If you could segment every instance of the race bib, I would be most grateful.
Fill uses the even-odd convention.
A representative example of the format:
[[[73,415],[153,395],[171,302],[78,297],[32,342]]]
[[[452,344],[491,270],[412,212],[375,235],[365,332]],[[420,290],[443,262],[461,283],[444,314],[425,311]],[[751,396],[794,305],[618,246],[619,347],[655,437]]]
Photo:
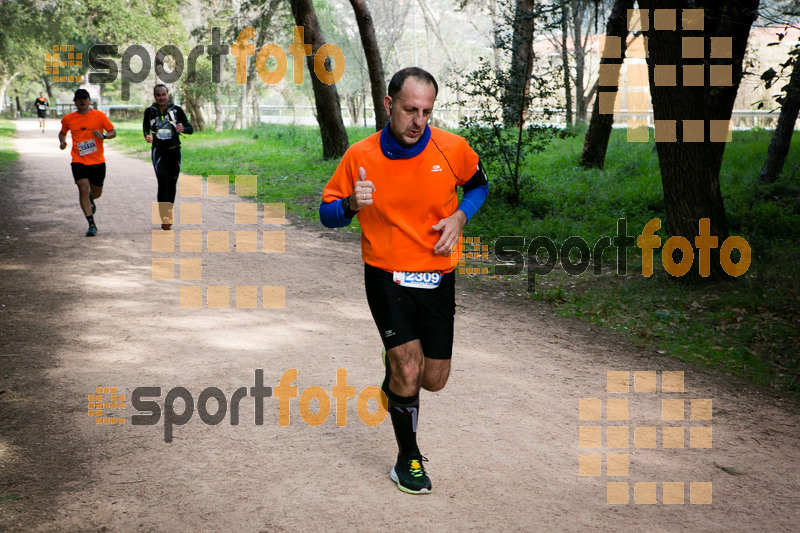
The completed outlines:
[[[93,153],[97,151],[97,147],[94,139],[93,139],[77,143],[78,150],[80,156],[84,156]]]
[[[398,284],[405,287],[428,289],[433,289],[439,286],[442,276],[439,272],[397,272],[393,272],[393,281]]]
[[[163,129],[159,129],[157,130],[156,135],[157,139],[162,140],[168,140],[172,139],[173,135],[172,129],[164,128]]]
[[[46,110],[46,106],[40,104],[38,107],[39,110]]]

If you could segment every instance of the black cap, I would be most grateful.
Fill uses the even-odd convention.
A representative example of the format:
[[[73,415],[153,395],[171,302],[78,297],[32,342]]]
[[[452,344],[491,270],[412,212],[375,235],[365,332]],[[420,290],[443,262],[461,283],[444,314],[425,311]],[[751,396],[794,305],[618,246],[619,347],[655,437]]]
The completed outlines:
[[[74,96],[74,100],[87,98],[91,98],[89,92],[85,89],[78,89],[77,91],[76,89]]]

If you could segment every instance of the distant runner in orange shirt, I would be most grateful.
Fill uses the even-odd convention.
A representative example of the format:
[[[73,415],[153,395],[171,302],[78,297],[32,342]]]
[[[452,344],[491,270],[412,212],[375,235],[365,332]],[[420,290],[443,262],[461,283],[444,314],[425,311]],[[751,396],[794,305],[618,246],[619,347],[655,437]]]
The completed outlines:
[[[385,378],[382,385],[399,449],[398,458],[389,475],[401,491],[414,494],[430,493],[432,489],[416,439],[420,388],[435,392],[444,388],[449,375],[453,341],[455,306],[455,262],[450,255],[459,253],[461,230],[483,203],[488,193],[487,179],[477,155],[462,137],[427,125],[439,88],[432,74],[412,66],[397,72],[390,81],[384,104],[391,121],[383,130],[349,147],[323,192],[319,218],[328,227],[347,226],[356,215],[362,227],[362,256],[365,263],[365,286],[368,303],[384,345]],[[461,186],[465,193],[459,204],[456,186]]]
[[[101,197],[106,170],[103,148],[103,141],[117,136],[113,125],[102,111],[91,109],[90,95],[86,89],[78,89],[74,96],[74,102],[78,110],[68,114],[62,119],[62,127],[58,136],[61,150],[67,148],[66,137],[67,131],[71,132],[73,145],[71,153],[72,159],[72,174],[79,191],[79,204],[89,224],[86,236],[96,236],[97,230],[93,215],[96,211],[95,199]]]
[[[45,127],[46,112],[49,105],[48,99],[44,97],[44,93],[40,92],[39,96],[34,102],[34,107],[36,110],[39,121],[39,125],[44,133]]]

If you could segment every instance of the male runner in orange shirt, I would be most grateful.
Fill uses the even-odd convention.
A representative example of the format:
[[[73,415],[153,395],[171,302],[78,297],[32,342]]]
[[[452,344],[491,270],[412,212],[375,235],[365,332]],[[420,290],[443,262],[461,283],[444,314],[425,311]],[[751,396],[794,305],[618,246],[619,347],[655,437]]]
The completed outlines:
[[[453,253],[460,253],[460,231],[485,200],[488,190],[486,177],[478,157],[462,137],[427,125],[438,91],[436,80],[426,71],[412,66],[397,72],[391,79],[384,102],[391,121],[383,130],[353,145],[345,154],[323,193],[319,217],[327,227],[345,226],[357,215],[362,228],[362,254],[365,264],[365,286],[369,306],[385,347],[385,378],[382,385],[399,449],[397,461],[389,475],[401,491],[424,495],[432,490],[416,440],[420,387],[436,392],[444,387],[449,376],[455,310]],[[459,205],[456,186],[463,187],[464,197]]]
[[[36,110],[39,121],[39,125],[44,133],[45,125],[46,113],[49,103],[43,92],[40,92],[39,96],[34,102],[34,107]]]
[[[106,168],[103,149],[103,140],[115,138],[116,132],[113,125],[102,111],[91,109],[90,95],[86,89],[78,89],[74,96],[74,102],[78,110],[68,114],[62,119],[62,127],[58,136],[61,150],[67,148],[66,137],[67,131],[71,132],[73,146],[71,151],[72,161],[71,165],[73,177],[79,191],[79,203],[89,224],[86,236],[95,236],[98,230],[93,217],[96,210],[95,200],[101,196],[105,177]]]

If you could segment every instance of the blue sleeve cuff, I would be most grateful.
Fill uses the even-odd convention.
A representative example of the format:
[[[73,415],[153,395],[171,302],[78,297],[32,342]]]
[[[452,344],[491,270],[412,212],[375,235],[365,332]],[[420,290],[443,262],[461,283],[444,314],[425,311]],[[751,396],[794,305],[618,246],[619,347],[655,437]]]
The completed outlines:
[[[488,195],[488,185],[484,184],[484,185],[468,190],[463,194],[462,201],[458,208],[464,212],[467,217],[467,221],[469,221],[483,204]]]
[[[344,227],[349,225],[353,218],[347,218],[344,213],[344,209],[342,205],[343,200],[337,200],[332,202],[322,202],[319,209],[319,213],[320,219],[323,225],[330,228]]]

